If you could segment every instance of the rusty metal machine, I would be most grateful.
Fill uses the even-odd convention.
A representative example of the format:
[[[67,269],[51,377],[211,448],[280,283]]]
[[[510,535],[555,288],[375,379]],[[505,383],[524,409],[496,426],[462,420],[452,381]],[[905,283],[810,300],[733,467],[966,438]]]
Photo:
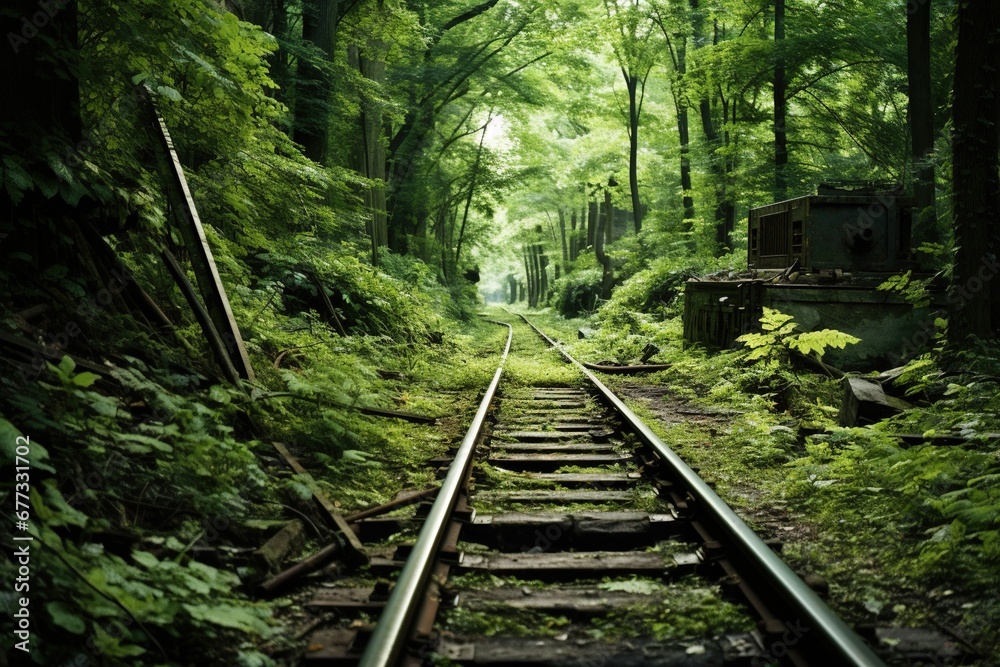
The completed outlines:
[[[899,362],[917,347],[913,342],[928,338],[936,309],[944,306],[944,292],[938,293],[930,307],[915,309],[894,292],[876,289],[890,276],[910,269],[917,275],[928,272],[915,258],[911,246],[911,200],[892,187],[839,188],[821,185],[819,193],[751,209],[748,218],[748,270],[742,273],[706,276],[688,281],[685,288],[684,343],[726,348],[734,346],[736,337],[755,329],[765,306],[790,314],[806,330],[836,328],[861,338],[861,343],[828,353],[828,361],[847,369],[859,369]]]

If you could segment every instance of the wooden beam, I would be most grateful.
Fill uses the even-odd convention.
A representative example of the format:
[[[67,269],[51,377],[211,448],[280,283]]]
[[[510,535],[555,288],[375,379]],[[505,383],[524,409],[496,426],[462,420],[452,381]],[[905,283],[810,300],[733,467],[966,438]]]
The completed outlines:
[[[161,256],[168,270],[180,288],[193,312],[217,361],[221,367],[226,379],[236,386],[241,386],[241,379],[228,354],[225,345],[208,312],[199,300],[197,293],[174,256],[168,249],[164,248],[161,252]]]
[[[154,135],[154,147],[161,176],[166,182],[166,195],[173,221],[183,238],[191,260],[198,285],[215,328],[221,335],[232,364],[242,378],[251,380],[255,378],[243,340],[235,320],[210,247],[179,159],[164,121],[145,87],[140,87],[140,95],[147,101],[149,122]]]
[[[279,442],[272,442],[272,444],[290,466],[306,483],[312,492],[315,501],[321,509],[331,528],[340,532],[346,541],[346,549],[367,560],[363,546],[354,532],[333,504],[319,488],[315,480],[290,452],[284,444]]]

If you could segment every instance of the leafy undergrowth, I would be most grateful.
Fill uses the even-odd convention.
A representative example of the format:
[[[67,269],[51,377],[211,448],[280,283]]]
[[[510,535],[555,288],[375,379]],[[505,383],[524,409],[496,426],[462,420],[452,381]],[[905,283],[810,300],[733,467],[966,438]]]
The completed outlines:
[[[440,320],[423,301],[395,292],[397,299],[362,311],[373,316],[348,337],[338,336],[310,315],[285,316],[274,305],[281,300],[261,289],[233,299],[237,320],[254,323],[246,342],[258,378],[241,390],[210,378],[212,362],[150,339],[133,325],[109,328],[107,322],[80,320],[82,332],[74,342],[74,355],[115,363],[102,375],[81,369],[67,356],[48,365],[35,381],[11,372],[0,375],[0,461],[12,471],[18,444],[30,441],[30,487],[31,581],[31,649],[35,660],[47,664],[189,664],[193,654],[206,664],[271,665],[274,653],[293,641],[286,617],[276,617],[273,609],[291,606],[289,601],[261,602],[254,588],[269,572],[247,552],[261,545],[287,520],[304,517],[310,549],[329,540],[304,479],[294,474],[269,443],[284,442],[344,514],[388,501],[403,488],[427,488],[434,480],[425,460],[442,454],[464,431],[475,408],[475,393],[487,386],[502,348],[505,329],[480,321]],[[438,417],[434,427],[362,414],[357,408],[376,408]],[[13,581],[17,564],[4,559],[0,564],[4,579]],[[199,332],[181,326],[179,335],[194,345],[200,345]],[[5,613],[15,613],[10,589],[0,599]],[[3,638],[4,651],[13,655],[15,635]],[[13,506],[13,475],[2,489]],[[373,281],[380,290],[392,280],[383,275]]]
[[[820,574],[829,581],[832,606],[851,621],[889,625],[937,627],[938,622],[955,629],[983,652],[977,664],[1000,664],[1000,646],[993,630],[1000,625],[1000,605],[985,592],[1000,586],[1000,463],[995,433],[1000,432],[1000,396],[996,390],[1000,352],[987,348],[946,358],[938,352],[913,359],[893,386],[917,406],[893,418],[864,428],[842,428],[835,425],[843,391],[837,381],[793,367],[787,353],[796,343],[792,329],[783,333],[778,321],[769,340],[753,339],[751,350],[711,352],[682,348],[680,317],[664,320],[639,313],[594,321],[564,320],[546,311],[529,315],[538,325],[567,342],[571,353],[581,360],[635,361],[646,343],[654,342],[661,351],[652,361],[671,363],[670,369],[640,379],[605,376],[602,381],[630,397],[629,405],[763,534],[785,540],[784,558],[801,574]],[[960,435],[965,443],[930,442],[908,447],[891,434]],[[837,345],[851,342],[832,333],[807,342],[813,355],[815,342]],[[601,328],[585,340],[576,339],[577,328]]]

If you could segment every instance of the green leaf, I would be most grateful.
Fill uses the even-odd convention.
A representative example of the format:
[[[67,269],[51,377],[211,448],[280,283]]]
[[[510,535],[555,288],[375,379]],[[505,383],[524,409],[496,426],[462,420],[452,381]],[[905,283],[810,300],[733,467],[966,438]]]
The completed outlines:
[[[131,443],[139,447],[129,447],[139,453],[145,453],[152,449],[166,453],[173,451],[173,447],[167,443],[149,436],[138,434],[127,434],[117,433],[114,437],[116,441],[124,443]]]
[[[58,369],[66,376],[70,376],[76,367],[76,362],[68,355],[64,355],[58,365]]]
[[[206,604],[182,604],[182,606],[194,620],[212,623],[216,625],[259,634],[264,634],[269,630],[269,626],[263,621],[258,611],[233,605],[225,604],[210,605]]]
[[[163,96],[174,102],[180,102],[182,98],[181,94],[175,89],[169,86],[161,85],[156,88],[158,93]]]
[[[72,377],[72,383],[77,386],[83,388],[90,387],[95,382],[100,379],[101,376],[90,372],[83,372]]]
[[[161,562],[152,554],[148,552],[140,550],[134,550],[132,553],[132,557],[135,562],[149,569],[155,569]]]
[[[83,618],[74,612],[74,611],[67,603],[57,601],[47,603],[45,607],[55,624],[74,634],[80,635],[84,633],[86,629],[86,624]]]

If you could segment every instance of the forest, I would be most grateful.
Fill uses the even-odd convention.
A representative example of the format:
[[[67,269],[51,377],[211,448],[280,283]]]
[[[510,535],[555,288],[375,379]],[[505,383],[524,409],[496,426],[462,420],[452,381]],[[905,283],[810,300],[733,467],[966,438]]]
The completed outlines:
[[[1000,14],[1000,2],[980,0],[5,0],[0,10],[0,495],[4,512],[1,665],[292,665],[302,657],[311,623],[298,593],[263,594],[263,581],[327,545],[338,530],[313,503],[318,493],[345,517],[437,484],[430,462],[462,439],[504,346],[495,321],[525,314],[559,337],[577,358],[606,366],[661,364],[655,373],[607,380],[757,530],[785,531],[782,556],[795,571],[829,580],[828,603],[854,626],[930,627],[961,649],[963,664],[1000,665],[1000,397]],[[780,296],[720,348],[691,338],[691,284],[745,280],[759,246],[753,209],[823,193],[906,202],[906,247],[870,288],[917,330],[883,320],[879,360],[839,370],[838,353],[858,343],[849,321],[808,323],[782,312]],[[863,424],[838,422],[846,375],[884,386],[892,409]],[[547,359],[509,363],[512,386],[558,385],[566,374]],[[293,520],[305,528],[296,549],[269,560],[259,547]],[[665,406],[696,406],[722,418],[682,423],[661,419]],[[845,227],[849,242],[869,239],[865,213],[852,213]],[[765,283],[793,282],[800,271],[784,264]],[[816,287],[841,277],[830,268]]]

